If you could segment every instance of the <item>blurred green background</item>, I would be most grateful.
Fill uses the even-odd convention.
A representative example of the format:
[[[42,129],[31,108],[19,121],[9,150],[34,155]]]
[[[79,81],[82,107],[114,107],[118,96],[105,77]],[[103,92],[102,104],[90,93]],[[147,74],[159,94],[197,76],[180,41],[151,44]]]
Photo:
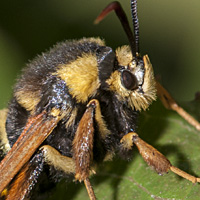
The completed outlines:
[[[49,49],[52,45],[59,41],[84,37],[99,36],[105,39],[108,45],[114,48],[127,43],[127,39],[117,18],[113,13],[97,26],[93,24],[94,19],[99,13],[110,1],[106,0],[40,0],[29,1],[23,0],[13,1],[15,0],[0,1],[0,101],[0,108],[5,107],[12,94],[12,87],[15,82],[16,78],[20,73],[21,68],[30,60],[42,52]],[[175,98],[182,101],[193,100],[194,93],[200,89],[199,79],[200,75],[200,1],[198,0],[161,0],[139,0],[138,5],[140,25],[140,49],[143,54],[148,54],[154,67],[155,73],[161,76],[162,82]],[[130,4],[129,0],[122,1],[121,2],[129,18],[130,18]]]

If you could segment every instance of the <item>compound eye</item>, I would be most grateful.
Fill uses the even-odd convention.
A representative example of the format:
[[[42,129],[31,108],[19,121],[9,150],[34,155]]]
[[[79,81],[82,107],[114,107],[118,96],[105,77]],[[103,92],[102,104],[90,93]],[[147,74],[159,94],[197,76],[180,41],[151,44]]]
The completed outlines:
[[[122,77],[122,82],[125,88],[129,90],[134,90],[138,88],[138,82],[136,76],[134,75],[130,72],[126,70],[125,69],[122,73],[121,79]]]

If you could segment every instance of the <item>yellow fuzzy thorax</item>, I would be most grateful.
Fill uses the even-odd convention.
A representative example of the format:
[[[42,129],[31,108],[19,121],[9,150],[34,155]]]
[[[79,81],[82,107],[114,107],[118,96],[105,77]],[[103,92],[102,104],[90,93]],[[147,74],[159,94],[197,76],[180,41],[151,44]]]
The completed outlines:
[[[81,102],[83,103],[87,101],[89,97],[95,96],[98,86],[99,88],[100,82],[98,78],[98,73],[97,60],[95,55],[89,54],[83,54],[82,56],[73,61],[68,64],[64,65],[61,65],[58,69],[55,74],[63,80],[65,81],[69,89],[69,93],[75,98],[76,98],[77,102]]]

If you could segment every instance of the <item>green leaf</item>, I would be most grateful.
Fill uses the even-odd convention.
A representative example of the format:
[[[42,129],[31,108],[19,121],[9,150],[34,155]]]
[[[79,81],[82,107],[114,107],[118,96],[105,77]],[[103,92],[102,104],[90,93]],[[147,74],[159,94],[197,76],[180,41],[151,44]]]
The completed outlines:
[[[92,185],[96,194],[97,198],[101,200],[105,199],[114,200],[134,200],[132,199],[143,200],[153,199],[160,200],[177,200],[188,199],[192,200],[199,199],[200,195],[200,184],[194,184],[170,172],[161,177],[145,163],[135,148],[132,161],[123,161],[117,158],[113,161],[104,163],[98,170],[96,175],[91,178]],[[149,111],[142,113],[139,124],[138,132],[141,138],[156,148],[165,155],[170,160],[172,164],[189,173],[196,176],[200,175],[200,133],[194,128],[186,122],[178,115],[175,112],[166,110],[159,101],[158,101],[151,106]],[[65,199],[81,200],[85,199],[89,199],[83,183],[67,183],[63,181],[57,185],[57,187],[50,199],[54,199],[58,200]],[[184,104],[188,110],[194,110],[195,112],[200,114],[194,107],[195,106],[199,108],[200,102],[189,102],[191,103]]]

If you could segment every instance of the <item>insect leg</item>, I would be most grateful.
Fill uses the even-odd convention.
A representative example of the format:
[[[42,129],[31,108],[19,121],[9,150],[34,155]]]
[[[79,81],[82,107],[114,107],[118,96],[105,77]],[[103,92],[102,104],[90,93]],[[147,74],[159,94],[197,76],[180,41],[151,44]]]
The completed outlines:
[[[73,159],[69,157],[61,155],[56,149],[48,145],[45,145],[40,148],[40,149],[43,153],[43,156],[45,161],[48,165],[52,165],[56,169],[64,171],[66,174],[75,173],[75,163]]]
[[[130,132],[121,139],[121,144],[125,147],[123,148],[131,149],[134,143],[136,145],[140,153],[147,164],[155,169],[157,173],[161,175],[168,172],[170,170],[180,176],[194,183],[199,182],[200,182],[200,178],[195,177],[177,168],[170,163],[170,162],[166,157],[153,147],[141,139],[136,133],[132,132]]]
[[[76,167],[76,171],[75,178],[80,181],[84,181],[90,200],[95,200],[96,198],[93,190],[89,181],[89,177],[92,163],[93,159],[93,152],[94,128],[95,112],[100,112],[99,104],[97,100],[93,99],[95,100],[92,100],[88,103],[87,108],[84,114],[79,123],[77,130],[75,134],[75,137],[73,141],[73,150],[74,154],[73,159],[74,157]]]
[[[76,170],[75,162],[73,158],[71,158],[61,155],[57,150],[50,146],[46,145],[45,145],[40,149],[43,151],[44,159],[47,164],[52,165],[57,169],[61,170],[68,174],[72,173],[75,174]],[[85,178],[84,181],[87,191],[91,200],[95,200],[96,198],[94,192],[90,183],[89,178]],[[90,174],[94,173],[94,170],[90,170]]]
[[[177,104],[177,103],[165,88],[157,81],[156,80],[157,94],[158,96],[162,102],[165,107],[165,108],[170,109],[175,111],[189,123],[193,126],[198,130],[200,130],[200,123],[188,113],[181,107]]]
[[[96,197],[93,189],[91,184],[89,180],[89,178],[86,178],[84,181],[85,186],[87,190],[88,194],[90,198],[90,200],[96,200]]]

